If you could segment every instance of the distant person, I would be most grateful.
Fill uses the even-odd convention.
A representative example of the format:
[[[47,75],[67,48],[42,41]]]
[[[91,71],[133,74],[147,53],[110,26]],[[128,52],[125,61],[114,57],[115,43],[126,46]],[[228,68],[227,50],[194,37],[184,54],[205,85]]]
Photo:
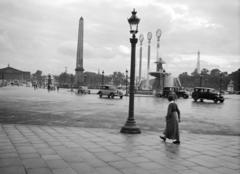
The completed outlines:
[[[59,90],[59,85],[57,85],[57,93]]]
[[[170,91],[168,96],[172,96],[174,101],[175,100],[178,98],[178,97],[174,91]]]
[[[175,97],[173,95],[169,95],[168,99],[170,103],[169,102],[168,109],[166,117],[166,125],[165,130],[163,134],[165,135],[159,137],[165,142],[167,138],[169,139],[176,140],[172,142],[175,144],[180,144],[179,129],[178,121],[179,123],[180,121],[180,111],[176,103],[175,102]]]

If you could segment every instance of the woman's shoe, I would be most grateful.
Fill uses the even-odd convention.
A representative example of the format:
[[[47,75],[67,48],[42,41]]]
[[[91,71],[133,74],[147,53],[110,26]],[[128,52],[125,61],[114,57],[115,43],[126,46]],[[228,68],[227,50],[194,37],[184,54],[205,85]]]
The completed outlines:
[[[180,141],[174,141],[173,144],[180,144]]]
[[[166,138],[162,136],[159,137],[165,142],[166,140]]]

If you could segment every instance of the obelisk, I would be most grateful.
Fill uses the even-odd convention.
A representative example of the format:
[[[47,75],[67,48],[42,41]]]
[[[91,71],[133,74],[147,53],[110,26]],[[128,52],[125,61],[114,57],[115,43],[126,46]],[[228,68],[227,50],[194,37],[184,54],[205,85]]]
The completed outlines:
[[[84,81],[84,77],[83,72],[84,71],[83,64],[83,38],[84,22],[83,17],[81,17],[79,21],[78,39],[77,50],[77,58],[76,62],[75,77],[75,86],[78,87],[82,85],[83,85]]]
[[[198,74],[200,74],[200,51],[198,49],[197,56],[197,69],[196,69]]]

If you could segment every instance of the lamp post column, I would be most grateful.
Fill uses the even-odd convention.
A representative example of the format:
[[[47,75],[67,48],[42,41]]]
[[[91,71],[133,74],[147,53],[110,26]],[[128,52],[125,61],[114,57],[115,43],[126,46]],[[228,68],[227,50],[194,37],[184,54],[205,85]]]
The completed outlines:
[[[143,34],[142,34],[139,36],[140,46],[139,61],[139,79],[138,84],[139,86],[141,82],[141,78],[142,64],[142,45],[144,38]]]
[[[128,96],[128,70],[126,70],[126,92],[125,96]]]
[[[200,73],[200,87],[202,87],[202,75]]]
[[[102,87],[104,84],[104,71],[102,71]]]
[[[220,77],[219,90],[220,95],[221,94],[222,88],[222,84],[223,74],[221,72]]]
[[[129,100],[129,109],[128,118],[124,126],[122,127],[121,132],[122,133],[137,134],[141,133],[141,130],[136,126],[136,122],[134,118],[134,100],[135,76],[135,58],[136,44],[138,40],[135,36],[135,34],[132,35],[134,36],[130,39],[131,45],[131,61],[130,78],[130,83]]]
[[[141,130],[136,126],[136,122],[134,118],[134,100],[135,82],[135,58],[136,48],[136,44],[138,40],[135,35],[138,31],[138,25],[140,20],[141,19],[137,18],[135,8],[132,12],[132,16],[128,19],[128,21],[130,25],[130,33],[132,34],[132,38],[130,38],[131,48],[131,59],[130,74],[130,78],[129,101],[129,109],[128,116],[127,120],[125,124],[121,129],[120,132],[123,133],[133,134],[137,134],[141,133]]]
[[[147,89],[149,89],[149,76],[150,62],[150,54],[151,50],[150,52],[151,48],[151,47],[150,43],[151,45],[152,33],[150,32],[147,33],[148,43],[148,55],[147,70],[147,80],[146,84],[147,82],[146,86],[147,84]]]
[[[73,91],[73,84],[74,78],[73,74],[70,75],[71,85],[71,91]]]

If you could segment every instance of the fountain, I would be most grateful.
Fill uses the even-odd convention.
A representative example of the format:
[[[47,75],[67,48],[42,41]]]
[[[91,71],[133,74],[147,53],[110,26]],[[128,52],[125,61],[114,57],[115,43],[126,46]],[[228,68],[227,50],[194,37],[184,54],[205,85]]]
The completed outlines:
[[[161,58],[159,54],[160,46],[160,38],[162,33],[160,29],[159,28],[156,32],[157,40],[157,59],[155,63],[156,63],[156,71],[154,72],[149,72],[150,75],[155,77],[154,81],[153,82],[152,88],[153,92],[156,96],[162,96],[164,87],[167,87],[180,86],[176,84],[180,81],[177,81],[177,79],[172,77],[171,74],[172,73],[167,73],[163,67],[163,64],[167,63]]]
[[[162,65],[167,63],[161,58],[159,53],[160,47],[160,38],[162,33],[160,29],[159,28],[156,32],[157,40],[157,58],[155,64],[156,62],[156,71],[154,72],[149,72],[150,58],[150,43],[152,36],[151,32],[148,32],[148,59],[147,74],[147,78],[144,80],[139,80],[137,87],[138,90],[136,91],[137,93],[154,94],[157,96],[162,96],[164,87],[172,87],[181,86],[180,81],[176,78],[172,77],[171,73],[167,73],[163,67],[164,66]],[[140,62],[141,64],[141,54],[142,48],[141,50],[142,43],[140,45]],[[149,80],[149,75],[150,75],[156,78],[154,79]],[[142,42],[143,40],[143,38],[142,35],[140,41]],[[141,72],[141,68],[140,69],[139,67],[139,72]],[[141,67],[141,65],[140,63],[140,67]]]

